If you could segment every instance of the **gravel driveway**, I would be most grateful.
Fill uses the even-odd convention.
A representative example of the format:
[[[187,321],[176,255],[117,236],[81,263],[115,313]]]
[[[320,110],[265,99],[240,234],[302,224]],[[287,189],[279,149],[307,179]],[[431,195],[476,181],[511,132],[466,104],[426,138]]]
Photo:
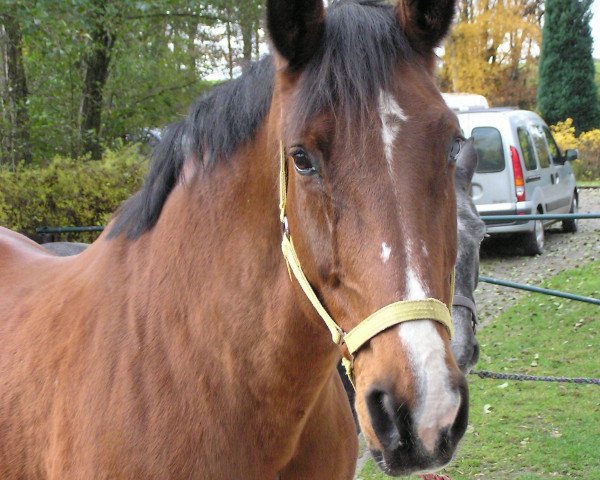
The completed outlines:
[[[484,242],[481,254],[480,274],[486,276],[537,286],[544,280],[564,270],[575,268],[600,258],[600,219],[579,221],[579,231],[574,234],[561,233],[560,222],[546,232],[546,249],[543,255],[535,257],[521,256],[516,245],[508,240]],[[525,292],[483,283],[480,283],[475,293],[475,297],[482,327],[491,322],[505,309],[510,306]],[[580,194],[579,211],[583,213],[600,212],[600,189],[581,189]]]

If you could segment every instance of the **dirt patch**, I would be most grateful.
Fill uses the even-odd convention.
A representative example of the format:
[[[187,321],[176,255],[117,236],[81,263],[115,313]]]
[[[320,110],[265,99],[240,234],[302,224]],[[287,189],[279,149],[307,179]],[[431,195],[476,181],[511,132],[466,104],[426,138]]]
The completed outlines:
[[[600,258],[600,219],[579,221],[579,231],[574,234],[560,232],[560,222],[546,232],[546,249],[543,255],[535,257],[522,256],[517,239],[503,239],[499,241],[484,242],[481,254],[480,274],[486,276],[537,286],[544,280],[568,269],[574,269]],[[480,283],[476,291],[475,296],[482,328],[491,322],[504,310],[512,305],[525,292],[488,284]],[[580,191],[579,212],[584,213],[593,213],[600,212],[600,189],[585,189]],[[547,300],[553,297],[539,297]]]

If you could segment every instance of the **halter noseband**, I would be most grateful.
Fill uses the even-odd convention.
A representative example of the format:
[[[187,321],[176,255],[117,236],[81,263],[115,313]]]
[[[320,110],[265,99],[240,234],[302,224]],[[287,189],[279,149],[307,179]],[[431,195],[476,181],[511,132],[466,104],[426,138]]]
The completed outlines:
[[[354,386],[353,369],[354,356],[359,349],[380,333],[395,325],[410,321],[429,319],[434,320],[444,325],[451,338],[453,333],[452,320],[448,306],[436,299],[431,298],[422,300],[402,301],[391,304],[384,307],[368,317],[347,333],[333,320],[319,300],[302,269],[290,235],[286,214],[287,192],[287,165],[284,147],[281,141],[280,148],[280,219],[283,231],[282,240],[282,251],[291,276],[293,274],[303,291],[330,331],[333,342],[340,347],[346,345],[347,351],[344,355],[342,360],[349,378]],[[454,290],[454,271],[452,277],[452,298]]]
[[[466,308],[470,311],[472,323],[473,332],[475,335],[477,330],[477,326],[479,323],[476,306],[474,301],[467,297],[455,294],[453,298],[452,306],[460,306]]]

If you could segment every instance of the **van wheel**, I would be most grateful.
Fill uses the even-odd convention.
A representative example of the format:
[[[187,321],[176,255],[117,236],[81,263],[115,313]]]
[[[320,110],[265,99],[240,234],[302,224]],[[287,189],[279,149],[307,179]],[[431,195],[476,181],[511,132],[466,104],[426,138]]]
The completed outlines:
[[[562,228],[563,232],[574,233],[578,231],[578,221],[574,219],[568,220],[562,220]],[[578,204],[577,197],[574,196],[572,201],[571,208],[569,213],[578,213]]]
[[[531,256],[540,255],[544,252],[545,241],[544,226],[542,220],[536,220],[534,223],[534,230],[526,235],[524,245],[526,254]]]

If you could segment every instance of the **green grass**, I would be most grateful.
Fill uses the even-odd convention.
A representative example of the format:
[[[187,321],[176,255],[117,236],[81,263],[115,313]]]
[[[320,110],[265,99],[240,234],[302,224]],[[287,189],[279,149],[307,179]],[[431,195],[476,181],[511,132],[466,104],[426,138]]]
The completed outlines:
[[[563,384],[507,382],[481,379],[470,376],[470,415],[469,426],[454,462],[444,472],[453,479],[519,479],[574,478],[587,479],[600,478],[600,387]],[[506,311],[478,335],[483,350],[478,369],[556,376],[600,377],[600,307],[531,293]],[[600,260],[579,269],[563,272],[545,283],[548,287],[599,298],[600,294]],[[360,478],[364,480],[381,480],[386,478],[371,461],[362,470]]]
[[[582,187],[600,187],[600,180],[589,180],[585,181],[577,181],[577,186]]]

